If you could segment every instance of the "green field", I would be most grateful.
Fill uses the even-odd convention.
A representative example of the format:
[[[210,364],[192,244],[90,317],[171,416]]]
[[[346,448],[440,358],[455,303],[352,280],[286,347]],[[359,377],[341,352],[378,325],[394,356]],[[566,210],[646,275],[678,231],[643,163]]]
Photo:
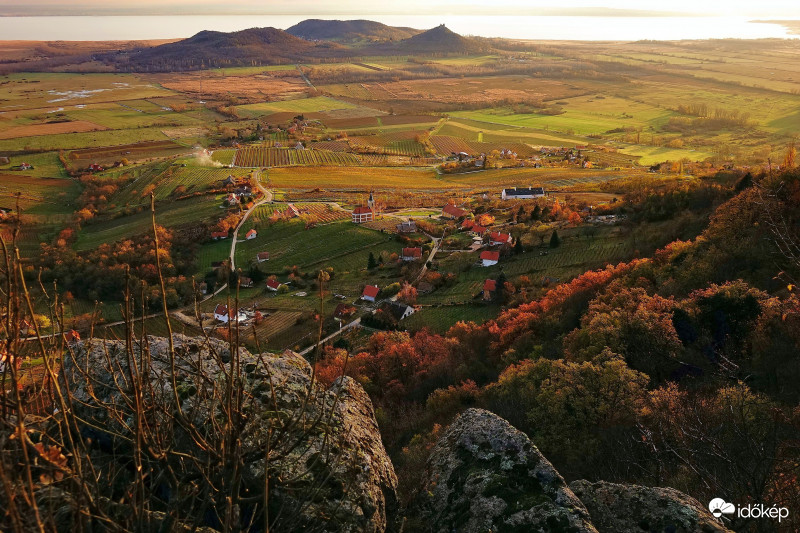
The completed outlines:
[[[479,253],[457,253],[446,256],[442,254],[436,258],[440,271],[458,272],[458,282],[452,286],[440,288],[429,294],[419,296],[420,304],[457,304],[473,302],[475,296],[479,294],[486,279],[495,279],[502,270],[511,282],[516,276],[525,275],[529,277],[534,287],[540,286],[543,278],[554,278],[564,282],[589,269],[601,268],[608,263],[614,264],[631,258],[635,250],[633,242],[614,228],[602,228],[594,238],[580,237],[565,238],[562,245],[557,249],[536,248],[523,254],[501,259],[498,265],[490,267],[483,267],[475,264],[478,260]],[[523,242],[529,245],[539,245],[528,235],[523,235]],[[545,251],[548,255],[540,255],[540,251]],[[563,229],[560,233],[565,236]]]
[[[163,127],[149,127],[132,129],[99,131],[79,133],[71,133],[22,137],[16,139],[0,140],[0,151],[35,150],[46,151],[50,150],[86,148],[102,146],[115,146],[147,141],[169,140],[168,136],[163,133]]]
[[[314,187],[359,189],[367,191],[372,187],[381,188],[415,189],[440,189],[449,185],[437,177],[435,171],[431,169],[354,167],[317,167],[295,168],[272,168],[266,177],[270,186],[281,188],[316,188]]]
[[[478,303],[465,305],[434,307],[425,307],[403,321],[402,326],[412,331],[428,328],[433,332],[443,334],[451,327],[458,322],[474,322],[480,324],[497,317],[500,312],[500,307],[496,305],[484,305]]]
[[[674,112],[668,110],[626,99],[611,97],[606,97],[600,102],[596,102],[593,97],[582,96],[563,100],[563,114],[555,115],[544,115],[532,113],[518,114],[507,108],[493,108],[476,111],[462,111],[452,114],[457,118],[466,118],[491,123],[548,130],[580,135],[599,134],[618,128],[641,128],[658,127],[664,124]]]
[[[259,232],[259,236],[255,239],[238,243],[236,251],[237,265],[244,266],[255,260],[256,254],[261,251],[270,251],[270,261],[261,264],[260,268],[271,273],[282,273],[284,267],[297,265],[303,270],[318,270],[332,265],[337,271],[350,271],[366,267],[368,251],[399,251],[401,246],[397,243],[389,240],[389,235],[355,225],[348,221],[338,222],[306,229],[303,221],[286,221],[269,225],[265,223],[257,223],[253,225]],[[246,227],[240,233],[241,238],[249,228]]]
[[[46,152],[44,153],[20,155],[10,157],[10,161],[9,165],[0,165],[0,171],[8,169],[24,162],[33,165],[34,169],[19,172],[23,175],[38,177],[53,177],[64,178],[68,177],[66,172],[58,157],[58,152]]]
[[[454,184],[476,188],[485,187],[494,187],[498,188],[513,186],[543,186],[547,190],[579,185],[595,184],[616,179],[625,175],[631,175],[632,171],[622,172],[618,171],[568,168],[510,168],[506,169],[496,169],[482,170],[461,174],[445,174],[441,176],[443,180]]]
[[[451,135],[470,140],[485,142],[519,142],[536,145],[551,146],[569,146],[588,143],[588,138],[575,135],[569,135],[538,129],[500,124],[494,124],[472,119],[459,118],[451,119],[440,128],[437,134],[442,135]]]
[[[108,221],[97,222],[85,226],[81,229],[74,249],[81,250],[93,249],[104,243],[110,243],[118,241],[127,237],[152,231],[152,216],[148,208],[139,213]],[[212,218],[216,215],[221,216],[225,210],[220,209],[221,201],[215,197],[200,197],[186,200],[159,204],[156,209],[156,223],[165,227],[178,226]]]
[[[713,155],[711,152],[703,150],[687,149],[676,149],[664,147],[660,147],[626,144],[618,147],[624,153],[640,157],[639,163],[645,165],[649,165],[665,161],[679,161],[683,159],[687,159],[691,161],[699,160],[703,160]]]
[[[336,110],[337,109],[354,109],[356,106],[347,102],[327,97],[321,96],[296,100],[291,100],[254,104],[239,106],[237,109],[248,115],[255,116],[266,114],[282,112],[290,112],[303,113]]]
[[[164,110],[152,103],[144,101],[126,101],[113,104],[101,104],[89,105],[82,109],[67,110],[65,114],[72,120],[86,120],[113,129],[126,129],[152,127],[198,126],[203,124],[202,121],[187,114]]]

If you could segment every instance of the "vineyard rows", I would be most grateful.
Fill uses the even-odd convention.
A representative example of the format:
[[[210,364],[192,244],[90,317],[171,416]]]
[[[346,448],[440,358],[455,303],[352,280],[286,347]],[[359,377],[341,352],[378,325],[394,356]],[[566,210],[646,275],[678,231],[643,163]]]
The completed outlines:
[[[299,150],[284,148],[270,148],[248,147],[238,149],[234,161],[234,165],[240,167],[271,167],[300,165],[315,166],[354,166],[360,163],[354,155],[347,153],[340,153],[323,150]]]
[[[155,190],[157,199],[163,199],[171,195],[177,187],[182,186],[186,189],[182,194],[190,194],[202,191],[210,187],[221,187],[224,179],[231,174],[231,170],[223,168],[208,168],[187,167],[179,169],[170,177],[159,184]],[[233,172],[233,175],[239,177],[243,175],[241,170]]]
[[[318,141],[320,142],[315,142],[309,145],[309,148],[317,150],[326,150],[334,152],[346,152],[350,150],[350,144],[346,141]]]

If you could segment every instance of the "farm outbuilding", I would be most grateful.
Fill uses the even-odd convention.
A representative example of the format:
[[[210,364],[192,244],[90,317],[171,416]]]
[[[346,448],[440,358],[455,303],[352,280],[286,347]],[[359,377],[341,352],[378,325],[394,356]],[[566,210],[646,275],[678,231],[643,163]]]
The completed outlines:
[[[501,196],[503,200],[514,199],[533,199],[545,197],[545,192],[543,187],[536,187],[520,188],[514,187],[512,188],[507,188],[502,190]]]

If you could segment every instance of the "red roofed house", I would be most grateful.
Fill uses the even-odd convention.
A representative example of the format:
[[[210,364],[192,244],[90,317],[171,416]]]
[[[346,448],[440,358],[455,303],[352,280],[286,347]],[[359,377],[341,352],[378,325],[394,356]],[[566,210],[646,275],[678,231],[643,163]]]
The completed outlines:
[[[227,323],[231,320],[237,320],[241,322],[245,321],[247,318],[240,310],[237,314],[232,308],[230,310],[227,306],[222,304],[218,304],[214,311],[214,318],[220,322]]]
[[[441,215],[443,218],[456,219],[466,216],[468,212],[459,208],[452,204],[448,204],[442,209],[442,213]]]
[[[268,252],[259,252],[257,255],[257,260],[259,263],[267,261],[270,259],[270,253]]]
[[[375,302],[380,290],[378,286],[369,285],[365,287],[361,298],[366,301]]]
[[[474,224],[471,229],[470,233],[476,236],[483,236],[488,230],[484,227],[477,224]]]
[[[492,232],[490,236],[490,245],[500,245],[509,244],[513,238],[508,234],[497,232]]]
[[[374,213],[372,209],[366,206],[360,206],[356,207],[352,214],[352,219],[353,223],[359,224],[372,221],[374,220]]]
[[[214,240],[225,239],[229,236],[228,232],[212,232],[210,237]]]
[[[408,248],[403,248],[402,253],[402,257],[401,255],[403,261],[413,261],[422,258],[422,252],[421,248],[417,247],[406,247]]]
[[[486,279],[483,288],[483,300],[490,300],[493,298],[493,294],[496,290],[496,280]]]
[[[482,263],[482,266],[486,267],[493,266],[498,264],[500,255],[498,251],[485,251],[480,254],[480,259]]]
[[[230,206],[234,206],[240,203],[238,198],[234,193],[230,193],[226,198],[226,203]]]
[[[277,292],[277,291],[281,285],[277,280],[271,279],[266,281],[266,285],[267,289],[273,291]]]
[[[105,169],[101,166],[97,164],[90,164],[88,168],[89,171],[92,172],[99,172],[104,170]]]
[[[239,283],[240,287],[246,288],[253,287],[253,281],[251,278],[243,276],[239,278]]]
[[[258,234],[256,230],[254,229],[252,229],[247,232],[245,237],[247,241],[248,240],[251,240],[256,238]]]

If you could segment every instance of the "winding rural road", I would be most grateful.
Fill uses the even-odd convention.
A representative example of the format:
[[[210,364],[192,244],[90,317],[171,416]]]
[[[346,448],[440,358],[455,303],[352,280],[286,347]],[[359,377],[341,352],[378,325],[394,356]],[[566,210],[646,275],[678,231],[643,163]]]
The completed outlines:
[[[234,260],[236,245],[238,237],[238,232],[244,223],[256,208],[264,204],[273,200],[273,193],[262,186],[260,179],[261,169],[254,172],[255,184],[264,195],[265,197],[248,209],[235,229],[232,240],[230,256],[231,271],[235,270]],[[217,295],[228,287],[227,282],[221,286],[212,294],[208,295],[203,299],[196,303],[200,304]],[[160,312],[142,317],[135,317],[139,320],[163,316],[163,313]],[[102,325],[100,327],[111,327],[123,324],[126,321],[119,321]],[[195,305],[194,302],[191,306],[186,306],[176,310],[179,311]]]
[[[335,338],[347,330],[357,326],[362,322],[360,317],[343,326],[323,339],[313,344],[300,352],[298,353],[303,357],[319,346],[324,344]],[[433,260],[444,238],[444,233],[441,238],[436,238],[430,235],[426,234],[433,241],[433,246],[427,259],[419,273],[412,284],[418,283],[427,270],[427,264]],[[396,294],[386,300],[393,302],[397,300],[398,295]]]
[[[436,238],[432,236],[425,233],[432,241],[433,245],[430,253],[422,268],[412,283],[412,285],[416,284],[424,275],[428,268],[428,264],[432,262],[445,236],[444,231],[441,238]]]
[[[262,186],[260,179],[261,170],[256,170],[253,176],[255,180],[255,184],[264,195],[262,199],[256,203],[246,212],[233,232],[230,255],[230,267],[231,271],[235,271],[235,252],[238,239],[238,233],[240,229],[255,209],[264,204],[273,200],[273,193]]]
[[[320,341],[315,343],[301,351],[298,355],[305,356],[319,346],[331,340],[347,330],[357,326],[362,322],[360,317],[343,326]]]

